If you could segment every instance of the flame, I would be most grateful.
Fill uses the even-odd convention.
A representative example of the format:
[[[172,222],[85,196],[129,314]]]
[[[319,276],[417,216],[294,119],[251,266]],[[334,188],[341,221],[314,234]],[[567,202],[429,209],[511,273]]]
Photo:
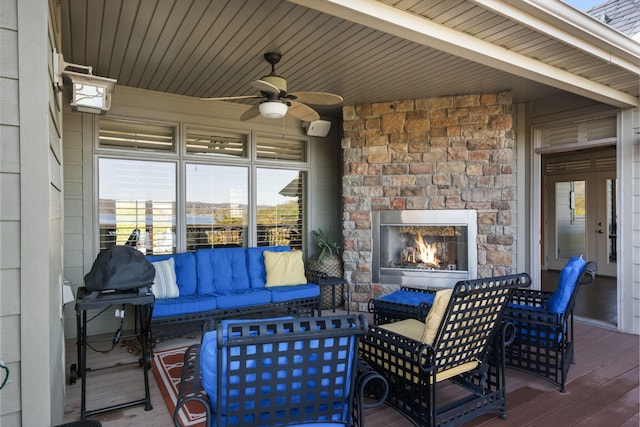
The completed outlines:
[[[419,254],[420,262],[427,264],[439,265],[440,260],[436,258],[436,254],[437,248],[435,243],[431,244],[425,243],[422,237],[421,233],[417,233],[416,238],[416,244]]]

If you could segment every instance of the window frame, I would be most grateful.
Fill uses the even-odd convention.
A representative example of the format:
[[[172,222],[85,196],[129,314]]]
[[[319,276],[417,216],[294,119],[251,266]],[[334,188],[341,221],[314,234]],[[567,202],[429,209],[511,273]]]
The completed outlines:
[[[248,226],[247,247],[257,246],[257,168],[292,170],[307,173],[303,189],[302,216],[302,249],[307,246],[306,236],[311,217],[309,205],[310,199],[309,194],[310,182],[312,178],[311,161],[310,138],[302,135],[289,135],[285,133],[280,134],[253,130],[227,128],[180,121],[151,120],[143,118],[109,115],[103,118],[110,120],[120,120],[132,123],[156,124],[160,126],[173,126],[175,130],[175,151],[163,151],[143,150],[124,147],[105,147],[99,145],[100,117],[93,117],[93,151],[91,155],[93,168],[92,174],[93,182],[92,212],[93,218],[91,225],[94,241],[94,248],[99,251],[99,200],[98,163],[100,158],[109,158],[130,160],[174,162],[176,166],[176,253],[186,252],[187,245],[186,226],[186,163],[222,166],[243,166],[248,168]],[[208,129],[247,135],[247,157],[232,157],[187,153],[186,136],[189,128],[205,131]],[[305,156],[305,161],[268,159],[257,159],[257,139],[262,136],[272,138],[287,138],[302,142]]]

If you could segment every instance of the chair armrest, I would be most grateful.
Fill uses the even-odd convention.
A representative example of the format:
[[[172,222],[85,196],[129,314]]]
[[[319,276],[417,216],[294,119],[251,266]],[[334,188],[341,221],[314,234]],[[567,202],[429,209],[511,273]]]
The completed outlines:
[[[322,280],[326,280],[329,277],[327,273],[316,270],[315,270],[307,269],[309,270],[305,270],[305,275],[309,283],[314,283],[319,284]]]
[[[518,288],[519,289],[515,289],[512,295],[511,304],[516,304],[525,306],[536,307],[544,307],[546,302],[552,294],[551,292]]]
[[[435,367],[435,355],[433,349],[430,345],[424,343],[377,326],[371,326],[367,334],[361,338],[360,353],[363,358],[370,364],[377,363],[376,361],[380,361],[383,365],[389,362],[381,359],[381,354],[386,353],[393,353],[398,359],[397,366],[401,366],[418,365],[422,371],[432,371]]]
[[[174,409],[173,417],[174,427],[182,427],[183,425],[180,420],[179,413],[183,406],[191,402],[195,402],[199,403],[205,413],[205,426],[210,427],[212,422],[211,415],[210,405],[210,401],[207,395],[203,392],[199,392],[195,393],[192,393],[185,395],[177,401],[175,411]]]
[[[200,344],[194,344],[187,348],[184,355],[184,365],[179,386],[176,404],[173,414],[173,418],[174,426],[178,427],[183,426],[179,416],[181,408],[191,402],[198,402],[205,413],[206,427],[211,425],[211,418],[210,401],[207,395],[202,390],[199,356],[200,352]]]
[[[360,357],[357,357],[357,371],[355,383],[354,398],[354,403],[352,411],[353,423],[353,427],[360,427],[364,426],[364,410],[381,405],[386,399],[389,389],[386,379],[372,368],[369,364]]]
[[[566,313],[552,313],[548,311],[542,306],[535,306],[527,305],[517,306],[513,304],[509,304],[505,309],[504,320],[515,324],[516,328],[528,323],[557,328],[563,326],[565,322]]]
[[[579,281],[580,285],[584,285],[592,283],[595,279],[598,269],[597,263],[593,261],[588,261],[585,267],[582,275]]]

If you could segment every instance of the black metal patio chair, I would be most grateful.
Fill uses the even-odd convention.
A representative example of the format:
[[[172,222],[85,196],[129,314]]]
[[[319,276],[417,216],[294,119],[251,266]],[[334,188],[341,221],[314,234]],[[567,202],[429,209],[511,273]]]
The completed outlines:
[[[565,392],[565,385],[570,366],[575,362],[574,327],[574,308],[579,288],[594,281],[597,271],[597,264],[592,261],[586,262],[579,256],[570,260],[561,272],[558,285],[554,292],[526,289],[519,289],[514,293],[513,298],[505,313],[505,320],[512,322],[515,326],[514,342],[506,349],[506,366],[529,372],[549,381],[558,386],[561,392]]]
[[[225,320],[205,324],[201,344],[192,345],[186,350],[183,370],[174,417],[174,425],[181,426],[180,411],[183,405],[196,401],[206,415],[205,426],[291,426],[296,425],[315,426],[364,426],[364,409],[382,404],[387,392],[386,381],[358,357],[358,341],[367,329],[367,319],[363,314],[321,317],[264,319],[260,320]]]
[[[458,282],[453,288],[438,291],[424,321],[413,317],[383,325],[372,326],[360,342],[360,355],[388,381],[389,389],[386,402],[418,426],[459,425],[485,413],[496,413],[506,417],[504,351],[509,325],[503,322],[503,313],[516,288],[530,286],[530,278],[526,273]],[[451,383],[455,388],[454,398],[443,399],[442,389]]]

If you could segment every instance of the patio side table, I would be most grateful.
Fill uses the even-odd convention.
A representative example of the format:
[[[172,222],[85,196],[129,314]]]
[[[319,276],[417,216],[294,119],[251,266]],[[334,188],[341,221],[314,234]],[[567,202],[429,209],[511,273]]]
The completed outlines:
[[[332,286],[332,309],[335,314],[336,302],[336,297],[335,293],[336,291],[336,287],[342,285],[347,285],[346,294],[347,292],[347,300],[346,304],[347,308],[347,314],[350,314],[350,294],[348,288],[348,283],[344,278],[329,276],[324,277],[320,277],[318,281],[318,285],[323,286]]]

